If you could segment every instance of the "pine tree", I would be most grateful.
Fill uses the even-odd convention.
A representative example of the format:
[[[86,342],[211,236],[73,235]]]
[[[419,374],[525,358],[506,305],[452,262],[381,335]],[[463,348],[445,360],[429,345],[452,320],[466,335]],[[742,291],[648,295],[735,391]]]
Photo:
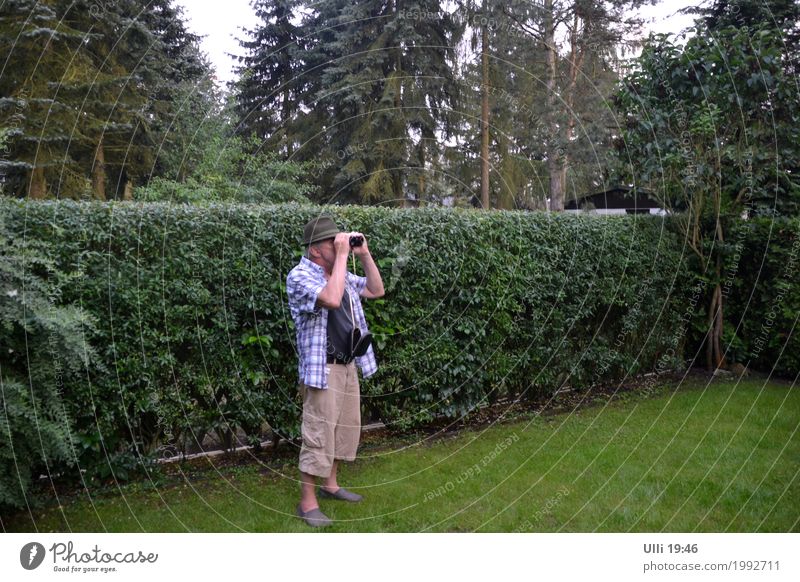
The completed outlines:
[[[292,22],[293,16],[301,4],[296,0],[253,0],[252,5],[261,25],[246,32],[249,38],[239,41],[246,54],[237,58],[241,65],[235,70],[240,79],[232,85],[236,101],[236,112],[240,120],[236,132],[241,135],[248,136],[252,135],[282,149],[287,156],[291,156],[296,146],[292,130],[296,121],[296,115],[301,98],[300,94],[303,84],[302,63],[298,57],[303,47],[303,41],[299,27]]]
[[[545,92],[541,81],[546,75],[540,47],[518,23],[531,21],[535,16],[536,5],[529,2],[482,0],[478,2],[464,2],[463,9],[471,32],[469,50],[472,56],[465,63],[465,84],[477,98],[466,101],[460,126],[462,163],[457,163],[454,170],[466,184],[482,192],[480,206],[484,208],[538,208],[543,200],[540,186],[547,173],[542,167],[543,153],[541,131],[537,129],[546,111],[543,106]],[[485,85],[487,89],[485,97],[482,90]],[[488,131],[482,130],[485,122]],[[484,108],[483,100],[489,101]]]
[[[163,147],[172,153],[185,136],[170,129],[176,114],[184,109],[188,100],[197,116],[216,99],[206,65],[197,46],[197,37],[186,32],[178,10],[174,9],[170,0],[121,0],[101,6],[88,0],[49,0],[45,2],[20,1],[4,3],[0,19],[0,41],[8,54],[0,81],[0,117],[10,136],[7,160],[0,167],[6,176],[7,190],[18,195],[69,197],[119,198],[130,192],[132,178],[148,179],[154,172],[164,171],[164,164],[156,164],[155,153]],[[206,99],[197,99],[198,89]]]
[[[160,57],[156,63],[157,81],[150,93],[145,114],[150,118],[149,135],[156,152],[153,167],[148,169],[149,174],[141,178],[165,175],[182,182],[190,171],[190,166],[200,163],[207,140],[214,137],[209,135],[208,118],[218,115],[222,106],[222,96],[214,84],[212,67],[207,58],[200,50],[200,38],[187,30],[183,15],[183,8],[173,6],[173,0],[152,0],[146,3],[141,19],[158,41],[160,49]],[[214,132],[222,129],[212,124]]]
[[[407,203],[409,198],[421,196],[427,166],[440,155],[439,143],[453,132],[452,112],[460,93],[454,76],[455,60],[454,45],[458,30],[452,15],[442,9],[442,3],[430,0],[382,2],[375,0],[361,1],[329,0],[314,5],[315,10],[304,25],[309,41],[303,54],[306,74],[315,76],[319,82],[308,86],[306,93],[313,112],[307,119],[312,130],[304,147],[306,157],[310,154],[328,164],[326,190],[334,200]],[[407,178],[409,167],[414,169],[410,182]]]
[[[80,50],[85,34],[60,21],[56,1],[15,0],[3,3],[0,19],[0,54],[5,55],[0,76],[0,126],[4,126],[8,141],[0,162],[0,173],[7,194],[44,198],[52,190],[47,181],[76,175],[81,176],[69,147],[75,136],[78,114],[62,88],[64,83],[91,75],[91,66]]]
[[[92,10],[93,4],[87,0],[72,1],[66,0],[62,4],[62,19],[72,27],[86,32],[83,49],[95,72],[90,78],[66,84],[64,90],[81,112],[81,121],[76,127],[84,139],[74,144],[75,156],[81,155],[82,164],[91,177],[92,196],[100,200],[120,196],[130,175],[149,171],[152,166],[152,141],[147,137],[152,118],[146,114],[151,92],[161,78],[157,66],[162,48],[157,38],[144,22],[144,3],[136,0],[123,0],[102,6],[103,10]],[[114,190],[107,191],[109,183]]]
[[[530,187],[531,182],[544,178],[548,184],[546,195],[551,210],[561,211],[570,189],[576,193],[589,187],[599,187],[605,177],[607,161],[596,155],[610,139],[611,113],[604,100],[613,92],[615,77],[613,66],[617,46],[639,24],[634,20],[624,18],[625,9],[642,4],[640,0],[624,0],[567,2],[555,0],[524,2],[513,0],[495,3],[494,10],[500,14],[495,19],[504,34],[498,34],[494,46],[498,63],[513,63],[519,66],[498,65],[501,87],[494,87],[512,106],[510,112],[514,130],[507,143],[495,136],[502,159],[497,161],[505,177],[505,183],[512,184],[528,205],[536,206],[538,186]]]

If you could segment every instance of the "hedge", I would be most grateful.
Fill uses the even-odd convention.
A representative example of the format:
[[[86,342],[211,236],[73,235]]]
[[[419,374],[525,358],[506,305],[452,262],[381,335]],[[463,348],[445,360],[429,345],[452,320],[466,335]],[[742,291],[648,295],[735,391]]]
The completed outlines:
[[[723,276],[722,287],[725,300],[725,322],[723,347],[727,349],[727,359],[764,372],[787,378],[795,378],[800,370],[800,331],[797,326],[800,313],[800,218],[761,218],[735,223],[729,233],[724,249],[726,267]]]
[[[36,240],[70,279],[57,302],[86,311],[85,339],[94,355],[81,374],[65,375],[60,393],[72,436],[73,464],[98,476],[121,476],[149,456],[184,448],[214,431],[234,446],[236,433],[255,443],[266,423],[283,436],[297,436],[299,421],[294,328],[286,306],[285,277],[300,257],[302,225],[322,209],[308,206],[195,206],[125,203],[24,202],[8,200],[0,205],[4,223],[17,239]],[[684,248],[661,217],[624,217],[438,209],[414,210],[354,207],[328,208],[342,228],[364,231],[383,274],[388,295],[367,305],[367,316],[376,341],[380,372],[361,384],[365,413],[395,427],[414,426],[441,415],[455,419],[499,398],[528,398],[552,393],[567,385],[577,388],[618,381],[627,375],[680,364],[692,278],[683,266]],[[19,327],[2,332],[20,337]]]

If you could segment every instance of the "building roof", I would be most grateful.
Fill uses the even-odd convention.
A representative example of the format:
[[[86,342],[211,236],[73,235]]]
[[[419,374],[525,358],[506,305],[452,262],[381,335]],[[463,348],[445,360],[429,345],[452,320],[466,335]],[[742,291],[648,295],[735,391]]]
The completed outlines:
[[[565,210],[578,210],[590,204],[596,209],[620,209],[637,211],[638,210],[659,209],[663,206],[652,197],[652,193],[644,189],[636,189],[624,186],[616,186],[600,192],[586,194],[569,201],[565,206]]]

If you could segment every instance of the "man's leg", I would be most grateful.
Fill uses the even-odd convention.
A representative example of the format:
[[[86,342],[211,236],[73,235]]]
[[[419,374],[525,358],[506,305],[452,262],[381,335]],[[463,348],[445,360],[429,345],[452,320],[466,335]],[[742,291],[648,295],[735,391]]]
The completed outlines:
[[[315,492],[316,477],[310,474],[301,471],[301,496],[300,507],[303,512],[307,512],[315,508],[319,507]]]
[[[337,482],[337,469],[338,461],[334,459],[332,466],[331,472],[328,478],[325,479],[323,487],[330,492],[334,492],[340,488]]]
[[[300,391],[303,402],[302,443],[299,462],[301,481],[301,493],[300,508],[304,513],[318,507],[315,489],[317,477],[324,479],[326,484],[331,477],[336,484],[336,463],[334,459],[334,426],[338,413],[336,396],[341,390],[340,385],[345,378],[338,366],[333,366],[328,377],[328,389],[324,390],[301,386]],[[333,462],[332,468],[328,469]]]
[[[333,522],[319,508],[314,489],[316,479],[314,475],[301,471],[301,503],[298,505],[297,514],[307,525],[317,528],[330,526]]]
[[[352,363],[344,369],[344,379],[337,394],[337,409],[339,413],[339,421],[336,426],[334,438],[335,444],[335,452],[330,475],[323,482],[323,489],[334,494],[339,488],[337,477],[338,460],[355,461],[358,444],[360,439],[361,422],[360,411],[360,391],[356,364]]]

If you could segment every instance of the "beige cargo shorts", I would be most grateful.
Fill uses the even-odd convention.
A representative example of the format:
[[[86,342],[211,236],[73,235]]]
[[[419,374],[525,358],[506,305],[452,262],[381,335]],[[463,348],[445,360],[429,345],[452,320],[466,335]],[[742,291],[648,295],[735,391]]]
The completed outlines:
[[[303,404],[302,423],[301,427],[302,443],[299,458],[299,468],[302,472],[325,478],[330,475],[334,460],[354,461],[361,433],[360,400],[358,374],[355,362],[348,364],[328,364],[329,372],[327,381],[328,389],[319,389],[300,384],[299,389]]]

